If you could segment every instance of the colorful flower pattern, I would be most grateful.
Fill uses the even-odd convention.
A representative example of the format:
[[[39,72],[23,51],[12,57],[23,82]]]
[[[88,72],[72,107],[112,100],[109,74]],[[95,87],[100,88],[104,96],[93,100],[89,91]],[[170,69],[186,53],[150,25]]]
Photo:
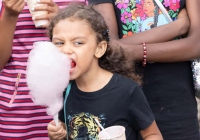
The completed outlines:
[[[155,6],[148,3],[153,3],[153,0],[116,0],[115,4],[120,11],[121,13],[122,28],[123,38],[142,31],[150,29],[152,26],[152,21],[154,20],[155,16],[152,16],[153,13],[151,8]],[[179,12],[180,6],[180,0],[160,0],[160,1],[166,9],[173,20],[176,20],[177,17]],[[160,10],[158,11],[158,17],[157,15],[158,21],[160,20],[164,20],[164,16]],[[166,23],[162,21],[162,22],[160,21],[160,22],[158,26]],[[149,27],[144,28],[147,24]]]

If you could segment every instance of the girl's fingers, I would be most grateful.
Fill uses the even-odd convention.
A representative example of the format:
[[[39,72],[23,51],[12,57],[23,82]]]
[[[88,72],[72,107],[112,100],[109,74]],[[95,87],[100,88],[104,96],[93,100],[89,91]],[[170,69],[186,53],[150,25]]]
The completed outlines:
[[[59,130],[59,134],[58,139],[64,139],[62,138],[66,137],[66,130],[62,128],[62,129]]]
[[[50,130],[52,132],[61,133],[61,130],[64,129],[62,125],[58,125],[56,126],[54,121],[52,121],[48,124],[47,129]]]
[[[47,125],[49,126],[47,127],[49,135],[54,139],[58,139],[56,140],[63,139],[65,136],[66,138],[66,131],[63,127],[62,125],[55,126],[53,122],[51,122]]]
[[[56,126],[55,121],[53,119],[50,123],[54,126]]]
[[[57,140],[61,138],[60,134],[58,134],[54,132],[49,132],[49,134],[52,138]]]

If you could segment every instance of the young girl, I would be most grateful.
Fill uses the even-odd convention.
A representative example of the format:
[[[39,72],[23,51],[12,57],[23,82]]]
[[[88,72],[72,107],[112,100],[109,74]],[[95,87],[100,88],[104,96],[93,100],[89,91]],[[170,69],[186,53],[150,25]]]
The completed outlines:
[[[53,43],[64,53],[71,59],[70,79],[72,80],[72,86],[64,108],[66,107],[66,114],[64,113],[64,109],[60,111],[59,116],[61,123],[59,126],[55,126],[53,121],[49,123],[48,128],[49,137],[56,140],[65,138],[67,133],[69,138],[71,139],[92,140],[97,140],[100,128],[94,120],[96,117],[104,128],[115,125],[123,125],[126,129],[126,140],[135,140],[139,131],[145,140],[162,140],[161,134],[155,122],[152,113],[140,87],[134,80],[139,80],[137,76],[133,72],[132,65],[128,62],[124,62],[124,56],[121,52],[121,50],[113,53],[108,43],[109,38],[108,33],[108,29],[102,16],[90,7],[79,5],[71,5],[65,9],[61,10],[59,14],[54,18],[52,20],[49,27],[49,36]],[[67,127],[67,132],[65,128],[65,115],[66,115]],[[124,78],[126,77],[129,77],[133,79]]]

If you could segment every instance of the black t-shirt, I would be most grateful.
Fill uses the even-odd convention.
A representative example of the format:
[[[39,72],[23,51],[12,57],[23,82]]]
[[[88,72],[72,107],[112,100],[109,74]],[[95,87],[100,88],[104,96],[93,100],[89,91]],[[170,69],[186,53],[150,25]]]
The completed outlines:
[[[91,92],[84,92],[78,89],[75,81],[73,81],[71,90],[69,95],[67,99],[66,107],[67,113],[67,121],[69,132],[70,137],[73,139],[90,140],[88,139],[94,140],[96,139],[100,129],[95,122],[94,118],[98,118],[98,119],[104,128],[115,125],[123,125],[126,129],[126,136],[127,140],[135,140],[139,131],[145,129],[151,125],[154,120],[154,117],[149,106],[145,97],[140,87],[132,80],[121,76],[116,74],[114,74],[108,84],[101,89],[97,91]],[[62,109],[59,114],[59,119],[64,122],[64,112]]]
[[[199,140],[199,130],[197,114],[197,104],[195,98],[194,92],[194,88],[192,76],[191,64],[188,60],[188,62],[166,63],[149,63],[144,67],[140,68],[142,69],[143,81],[144,81],[143,90],[153,112],[158,126],[165,140]],[[163,25],[168,23],[165,17],[159,8],[155,4],[153,0],[89,0],[89,3],[97,4],[102,3],[110,3],[114,6],[118,24],[119,37],[122,38],[159,26]],[[185,7],[185,0],[160,0],[166,9],[173,20],[176,20],[177,16],[181,9]],[[147,46],[147,56],[148,54],[148,44]],[[162,35],[163,33],[159,33]]]

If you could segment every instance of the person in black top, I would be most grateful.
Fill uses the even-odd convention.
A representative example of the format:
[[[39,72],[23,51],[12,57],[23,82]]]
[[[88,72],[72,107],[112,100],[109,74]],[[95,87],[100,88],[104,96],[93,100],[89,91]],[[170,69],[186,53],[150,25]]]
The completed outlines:
[[[59,113],[59,118],[61,122],[61,125],[55,126],[54,121],[50,122],[48,126],[48,131],[50,139],[58,140],[67,138],[77,140],[98,140],[98,135],[101,129],[95,121],[96,118],[104,128],[115,125],[120,125],[125,127],[126,139],[129,140],[136,140],[138,132],[140,132],[144,140],[162,140],[162,136],[155,122],[154,117],[140,86],[135,82],[140,80],[138,75],[133,72],[133,63],[129,61],[125,61],[125,57],[120,48],[114,54],[112,48],[108,45],[109,37],[108,29],[102,16],[91,7],[73,4],[60,11],[56,17],[52,19],[48,31],[49,37],[56,46],[71,59],[71,66],[70,75],[71,83],[68,87],[72,85],[69,94],[67,96],[69,88],[67,88],[67,94],[63,94],[67,100],[64,104],[64,108]],[[65,128],[65,119],[67,124]]]
[[[139,72],[143,77],[143,83],[142,88],[147,99],[154,114],[156,122],[165,140],[200,140],[199,125],[197,115],[197,103],[196,103],[191,64],[190,60],[200,57],[200,27],[199,29],[200,21],[199,15],[200,11],[200,0],[158,0],[164,8],[169,14],[173,21],[172,23],[167,23],[166,17],[157,3],[156,0],[89,0],[89,4],[95,4],[94,8],[100,12],[106,21],[112,34],[110,34],[113,44],[117,44],[121,46],[124,51],[128,55],[128,59],[136,59],[139,63],[142,62],[144,66],[141,66]],[[174,39],[185,34],[190,29],[186,37],[182,37],[182,39]],[[184,8],[186,8],[189,19],[184,15]],[[187,24],[189,20],[191,24]],[[113,41],[115,39],[118,41]]]

